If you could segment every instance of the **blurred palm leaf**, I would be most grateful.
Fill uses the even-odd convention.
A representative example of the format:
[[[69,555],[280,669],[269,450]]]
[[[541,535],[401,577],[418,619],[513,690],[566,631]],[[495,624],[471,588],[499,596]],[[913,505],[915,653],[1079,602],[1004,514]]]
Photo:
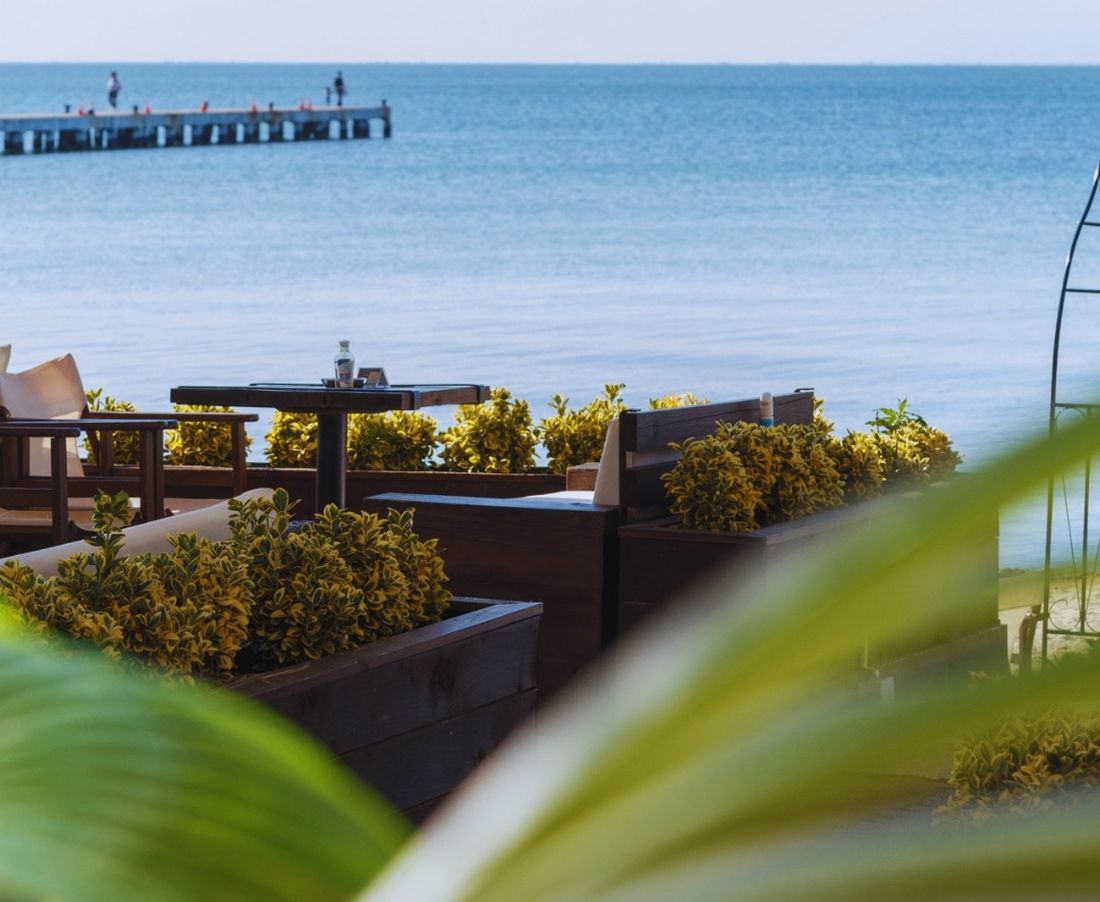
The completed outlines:
[[[370,900],[612,900],[929,898],[1084,896],[1093,892],[1100,872],[1091,807],[1082,805],[974,829],[932,830],[919,818],[883,816],[912,800],[912,783],[895,776],[905,761],[943,753],[943,740],[1005,713],[1061,701],[1095,702],[1097,680],[1092,668],[1068,668],[1022,686],[995,686],[983,693],[936,691],[889,706],[854,704],[853,683],[860,648],[928,625],[983,584],[970,549],[999,505],[1100,446],[1099,419],[1021,450],[986,472],[884,509],[873,529],[804,559],[767,583],[740,587],[719,578],[691,610],[661,624],[486,767],[458,800],[402,852],[366,895]],[[13,897],[104,898],[341,898],[361,888],[402,839],[401,824],[276,718],[221,693],[126,680],[99,661],[51,656],[10,635],[0,635],[0,892]]]
[[[362,886],[403,841],[406,829],[395,815],[328,759],[324,751],[265,709],[220,690],[126,678],[99,657],[85,654],[58,655],[6,625],[0,631],[0,894],[3,898],[100,899],[343,899]]]
[[[1047,896],[1095,884],[1100,870],[1087,809],[1058,810],[1044,815],[1043,823],[1000,822],[967,831],[932,829],[927,818],[889,817],[910,802],[913,782],[892,777],[906,761],[944,755],[945,741],[1000,716],[1052,701],[1096,703],[1100,682],[1092,668],[1069,669],[1028,685],[993,686],[982,693],[932,690],[891,706],[854,704],[851,664],[862,642],[889,642],[950,613],[987,581],[972,551],[1000,505],[1093,451],[1100,443],[1100,423],[1093,421],[1049,441],[1038,441],[950,488],[892,502],[868,530],[809,556],[765,583],[738,588],[721,578],[702,593],[693,612],[656,624],[609,668],[488,766],[455,804],[412,844],[366,898],[496,900],[785,898],[928,898],[932,893],[950,898]]]

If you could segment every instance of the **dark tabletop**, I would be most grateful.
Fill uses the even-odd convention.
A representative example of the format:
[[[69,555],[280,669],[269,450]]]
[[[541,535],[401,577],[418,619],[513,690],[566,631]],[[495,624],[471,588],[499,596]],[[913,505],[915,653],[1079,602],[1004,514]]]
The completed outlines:
[[[314,383],[256,383],[242,386],[179,386],[170,391],[170,400],[175,403],[271,408],[292,412],[327,413],[367,413],[391,410],[409,410],[431,406],[479,403],[489,398],[489,387],[475,384],[425,384],[345,389],[330,388]]]

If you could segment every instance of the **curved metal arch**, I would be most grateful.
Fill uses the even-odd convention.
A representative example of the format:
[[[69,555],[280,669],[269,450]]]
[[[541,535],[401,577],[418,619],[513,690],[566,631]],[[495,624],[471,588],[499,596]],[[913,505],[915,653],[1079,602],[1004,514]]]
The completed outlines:
[[[1063,322],[1067,295],[1074,294],[1100,295],[1100,289],[1073,287],[1069,284],[1080,238],[1085,228],[1100,227],[1100,221],[1091,220],[1090,216],[1100,185],[1100,164],[1094,171],[1088,200],[1080,217],[1066,258],[1057,314],[1052,354],[1050,400],[1048,433],[1053,436],[1060,411],[1072,408],[1087,417],[1098,407],[1094,404],[1063,403],[1058,400],[1059,359]],[[1047,517],[1045,539],[1042,611],[1042,661],[1047,662],[1048,634],[1068,631],[1050,629],[1050,596],[1052,565],[1052,537],[1055,481],[1052,476],[1047,486]],[[1086,599],[1085,590],[1088,575],[1089,503],[1091,476],[1091,461],[1086,461],[1084,476],[1084,504],[1082,520],[1080,583],[1081,598]],[[1081,605],[1077,634],[1089,635],[1087,620],[1087,599]]]

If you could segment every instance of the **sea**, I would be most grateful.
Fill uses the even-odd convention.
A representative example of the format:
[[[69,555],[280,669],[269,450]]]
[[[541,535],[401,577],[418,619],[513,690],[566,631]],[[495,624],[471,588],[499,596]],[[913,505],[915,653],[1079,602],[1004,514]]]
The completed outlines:
[[[1065,258],[1100,152],[1100,67],[755,66],[0,64],[0,111],[104,110],[109,69],[119,72],[122,109],[323,104],[325,87],[342,68],[352,104],[392,106],[393,139],[9,157],[0,160],[0,343],[12,342],[15,370],[72,351],[86,383],[149,409],[166,407],[172,385],[314,380],[329,375],[338,339],[349,338],[360,365],[382,365],[394,382],[477,382],[507,387],[542,417],[557,392],[579,405],[619,382],[632,406],[675,391],[723,401],[812,386],[840,431],[859,428],[880,408],[907,398],[909,408],[950,433],[972,470],[1047,424],[1054,322]],[[1100,310],[1080,298],[1067,321],[1063,381],[1096,396]],[[1002,517],[1001,565],[1030,567],[1042,561],[1045,509],[1034,497]],[[1091,247],[1079,249],[1083,280]],[[1100,243],[1092,283],[1100,288]],[[258,457],[266,422],[255,427]]]

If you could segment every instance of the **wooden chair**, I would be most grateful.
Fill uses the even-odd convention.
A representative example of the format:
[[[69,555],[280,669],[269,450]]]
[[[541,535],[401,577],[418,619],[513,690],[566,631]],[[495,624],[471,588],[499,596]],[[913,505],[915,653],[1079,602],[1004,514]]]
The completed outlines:
[[[539,655],[540,700],[549,697],[606,648],[618,634],[618,526],[668,515],[668,502],[659,476],[674,466],[678,456],[667,444],[712,433],[720,421],[759,420],[760,400],[755,399],[653,411],[625,411],[609,431],[594,492],[568,492],[511,499],[493,499],[401,493],[380,494],[362,500],[364,509],[382,513],[388,508],[415,508],[417,532],[424,538],[438,538],[452,590],[458,594],[540,601],[544,606]],[[810,423],[813,416],[813,393],[798,392],[774,398],[776,423]]]
[[[142,496],[144,520],[163,516],[165,504],[170,512],[191,509],[247,491],[244,423],[257,420],[257,414],[221,413],[147,413],[115,412],[93,413],[87,410],[83,383],[72,355],[65,355],[19,373],[0,373],[0,421],[39,420],[72,420],[89,436],[95,463],[86,467],[81,460],[75,439],[67,440],[65,470],[70,478],[71,507],[91,507],[86,499],[98,489],[134,491],[154,466],[159,472],[148,489],[154,492],[147,504]],[[155,432],[154,423],[171,421],[173,426],[180,422],[197,421],[224,423],[231,429],[233,461],[230,468],[163,467],[163,428],[148,451],[143,443],[139,465],[115,465],[113,435],[117,431]],[[0,451],[0,486],[48,490],[51,473],[50,456],[45,439],[30,437],[18,441],[8,438]],[[166,486],[173,488],[183,486],[180,497],[167,497]],[[157,456],[156,464],[146,458],[150,452]],[[161,505],[156,514],[149,505]]]
[[[45,441],[49,456],[49,477],[31,482],[0,486],[0,538],[57,544],[65,542],[91,526],[91,504],[74,504],[72,488],[78,478],[68,476],[68,446],[87,428],[117,431],[130,430],[140,433],[141,465],[137,480],[127,480],[120,484],[103,486],[105,490],[126,490],[140,500],[140,516],[144,521],[164,516],[163,473],[163,431],[176,425],[173,420],[131,419],[124,422],[108,419],[90,421],[28,420],[0,420],[0,443],[34,443],[40,448]]]

